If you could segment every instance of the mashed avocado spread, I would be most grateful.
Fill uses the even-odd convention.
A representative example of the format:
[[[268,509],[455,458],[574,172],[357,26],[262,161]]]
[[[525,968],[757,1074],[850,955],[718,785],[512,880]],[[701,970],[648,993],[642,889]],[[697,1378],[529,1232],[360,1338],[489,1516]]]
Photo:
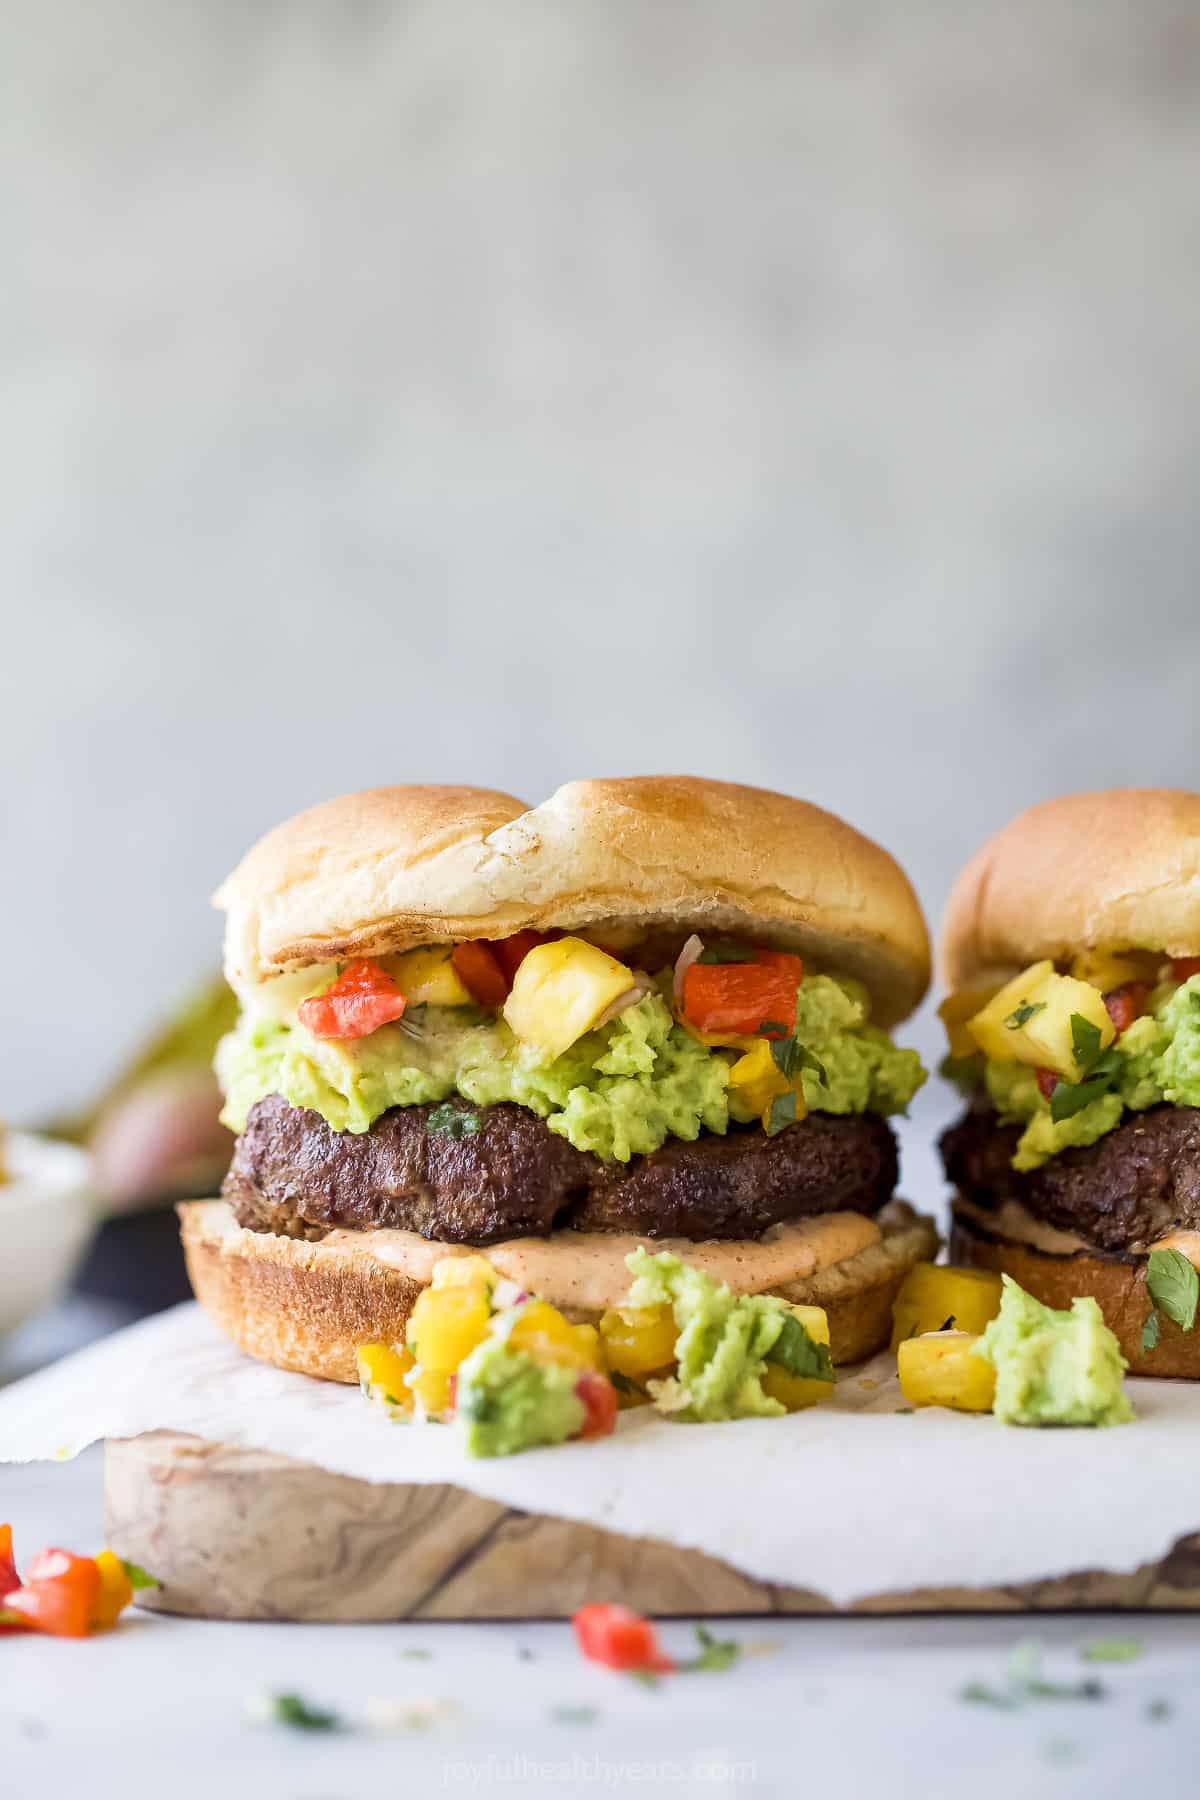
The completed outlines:
[[[1005,1423],[1017,1425],[1114,1425],[1134,1419],[1134,1411],[1122,1387],[1122,1375],[1127,1365],[1094,1297],[1076,1298],[1068,1312],[1043,1306],[1006,1274],[1000,1312],[988,1325],[974,1352],[992,1362],[996,1372],[995,1416]]]
[[[652,1255],[643,1246],[625,1258],[633,1279],[627,1302],[633,1309],[671,1305],[679,1334],[676,1344],[677,1375],[648,1384],[657,1409],[683,1420],[712,1422],[759,1416],[782,1416],[787,1409],[762,1388],[769,1361],[790,1373],[833,1382],[833,1371],[827,1346],[816,1344],[785,1301],[772,1295],[735,1296],[728,1287],[669,1253]]]
[[[1055,1122],[1037,1084],[1035,1069],[1025,1064],[987,1061],[984,1068],[985,1087],[1002,1120],[1026,1124],[1012,1163],[1017,1170],[1034,1170],[1063,1149],[1092,1144],[1120,1123],[1126,1110],[1140,1111],[1161,1103],[1200,1107],[1200,976],[1192,976],[1183,986],[1167,988],[1152,1011],[1136,1019],[1118,1040],[1119,1064],[1110,1088],[1069,1117]]]
[[[575,1367],[537,1361],[524,1351],[510,1349],[502,1339],[487,1337],[459,1366],[454,1418],[463,1431],[467,1453],[476,1456],[508,1455],[536,1446],[563,1442],[579,1433],[584,1423],[585,1407],[576,1392],[579,1371]]]
[[[729,1091],[729,1066],[737,1053],[707,1045],[676,1022],[661,992],[655,992],[579,1040],[563,1055],[550,1059],[518,1041],[504,1020],[473,1007],[413,1006],[402,1024],[385,1025],[364,1038],[340,1041],[314,1038],[298,1021],[246,1015],[218,1049],[216,1067],[226,1098],[223,1121],[238,1132],[252,1106],[270,1093],[319,1112],[334,1129],[362,1133],[389,1107],[439,1102],[456,1093],[480,1107],[507,1101],[529,1107],[578,1149],[620,1161],[657,1149],[670,1135],[693,1141],[702,1129],[724,1134],[730,1118],[746,1122],[754,1116]],[[896,1047],[884,1032],[868,1024],[866,993],[854,982],[814,974],[803,981],[797,996],[796,1039],[820,1060],[826,1080],[806,1069],[803,1092],[809,1108],[837,1113],[902,1111],[926,1077],[916,1051]]]

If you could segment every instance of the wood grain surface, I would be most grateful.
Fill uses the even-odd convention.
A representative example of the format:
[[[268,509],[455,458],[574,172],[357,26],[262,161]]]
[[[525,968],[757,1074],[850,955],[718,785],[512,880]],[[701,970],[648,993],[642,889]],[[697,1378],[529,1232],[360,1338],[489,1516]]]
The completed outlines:
[[[834,1613],[839,1610],[818,1592],[756,1581],[718,1560],[656,1540],[630,1537],[553,1517],[521,1513],[452,1486],[376,1485],[266,1453],[231,1448],[173,1433],[109,1443],[106,1454],[107,1540],[119,1554],[154,1571],[163,1585],[138,1595],[140,1604],[167,1612],[207,1617],[319,1621],[458,1620],[566,1617],[587,1600],[622,1601],[659,1616],[695,1616]],[[933,1589],[872,1595],[843,1610],[860,1613],[1200,1608],[1200,1533],[1181,1540],[1163,1560],[1123,1575],[1089,1569],[1012,1587]]]

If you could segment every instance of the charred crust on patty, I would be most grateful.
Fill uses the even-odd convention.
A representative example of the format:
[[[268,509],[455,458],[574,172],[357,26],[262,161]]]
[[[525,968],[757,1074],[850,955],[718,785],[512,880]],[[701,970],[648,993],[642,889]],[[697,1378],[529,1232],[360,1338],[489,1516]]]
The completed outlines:
[[[1117,1253],[1154,1242],[1176,1228],[1200,1229],[1200,1109],[1165,1105],[1129,1115],[1092,1145],[1066,1149],[1037,1169],[1021,1172],[1010,1165],[1022,1127],[1001,1122],[993,1111],[973,1108],[941,1136],[940,1145],[947,1177],[963,1197],[986,1210],[996,1210],[1007,1201],[1018,1201],[1036,1218],[1077,1235],[1106,1252]]]
[[[814,1114],[770,1137],[758,1126],[734,1126],[725,1137],[705,1132],[694,1143],[677,1140],[621,1165],[578,1150],[528,1109],[508,1102],[476,1109],[454,1101],[478,1126],[460,1136],[430,1127],[431,1106],[393,1107],[362,1134],[334,1131],[320,1114],[271,1095],[252,1107],[222,1190],[243,1227],[315,1240],[331,1229],[403,1229],[446,1242],[482,1245],[521,1235],[545,1236],[561,1226],[707,1239],[752,1238],[784,1220],[841,1210],[874,1215],[891,1198],[897,1179],[896,1139],[888,1123],[877,1116]]]

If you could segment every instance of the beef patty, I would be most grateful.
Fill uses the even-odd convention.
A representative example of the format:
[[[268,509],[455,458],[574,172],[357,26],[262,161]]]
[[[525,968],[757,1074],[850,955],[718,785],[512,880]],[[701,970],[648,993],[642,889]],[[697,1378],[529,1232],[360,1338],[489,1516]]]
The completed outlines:
[[[1144,1112],[1127,1114],[1123,1122],[1092,1145],[1065,1150],[1034,1171],[1018,1172],[1010,1164],[1022,1127],[1000,1123],[994,1111],[972,1109],[942,1135],[940,1144],[946,1175],[966,1199],[990,1210],[1011,1199],[1022,1203],[1032,1214],[1105,1250],[1118,1252],[1152,1242],[1175,1227],[1200,1228],[1200,1109],[1163,1105]]]
[[[705,1133],[693,1144],[674,1139],[657,1151],[619,1165],[578,1150],[530,1111],[510,1103],[475,1109],[460,1101],[448,1105],[476,1130],[429,1129],[430,1113],[446,1123],[447,1107],[417,1106],[387,1110],[363,1135],[333,1131],[320,1114],[271,1096],[253,1106],[222,1190],[244,1227],[312,1239],[332,1228],[400,1228],[445,1241],[482,1245],[518,1235],[544,1235],[563,1225],[665,1236],[732,1238],[755,1236],[779,1221],[841,1209],[873,1214],[892,1197],[897,1175],[896,1139],[884,1119],[869,1115],[837,1116],[815,1113],[769,1138],[760,1127],[733,1127],[726,1137]]]

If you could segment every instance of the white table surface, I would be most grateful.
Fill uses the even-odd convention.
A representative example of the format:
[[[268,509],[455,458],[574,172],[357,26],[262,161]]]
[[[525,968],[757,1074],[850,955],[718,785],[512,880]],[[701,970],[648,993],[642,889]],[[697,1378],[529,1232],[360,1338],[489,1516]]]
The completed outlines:
[[[725,1672],[667,1679],[653,1691],[581,1660],[568,1626],[547,1624],[323,1626],[228,1624],[134,1615],[115,1635],[81,1644],[29,1638],[0,1638],[0,1740],[5,1744],[1,1793],[156,1799],[372,1800],[443,1792],[535,1794],[660,1790],[683,1795],[807,1793],[820,1800],[863,1795],[996,1797],[1189,1792],[1200,1757],[1200,1622],[1182,1616],[749,1621],[718,1625],[717,1634],[776,1647]],[[100,1453],[68,1465],[0,1466],[0,1518],[12,1518],[20,1554],[52,1541],[81,1550],[100,1547]],[[1047,1673],[1064,1681],[1095,1674],[1108,1690],[1103,1702],[1042,1701],[1008,1712],[965,1702],[959,1692],[969,1680],[1002,1687],[1010,1648],[1028,1636],[1041,1640]],[[346,1715],[349,1730],[322,1736],[250,1723],[246,1708],[263,1690],[295,1690]],[[423,1728],[369,1729],[363,1721],[371,1701],[449,1700],[455,1710]],[[1091,1665],[1080,1661],[1081,1645],[1100,1636],[1140,1637],[1145,1653],[1130,1665]],[[669,1647],[688,1655],[690,1628],[673,1622],[662,1629]],[[592,1709],[591,1720],[559,1721],[558,1708]],[[1156,1720],[1147,1709],[1168,1701],[1170,1717]]]

